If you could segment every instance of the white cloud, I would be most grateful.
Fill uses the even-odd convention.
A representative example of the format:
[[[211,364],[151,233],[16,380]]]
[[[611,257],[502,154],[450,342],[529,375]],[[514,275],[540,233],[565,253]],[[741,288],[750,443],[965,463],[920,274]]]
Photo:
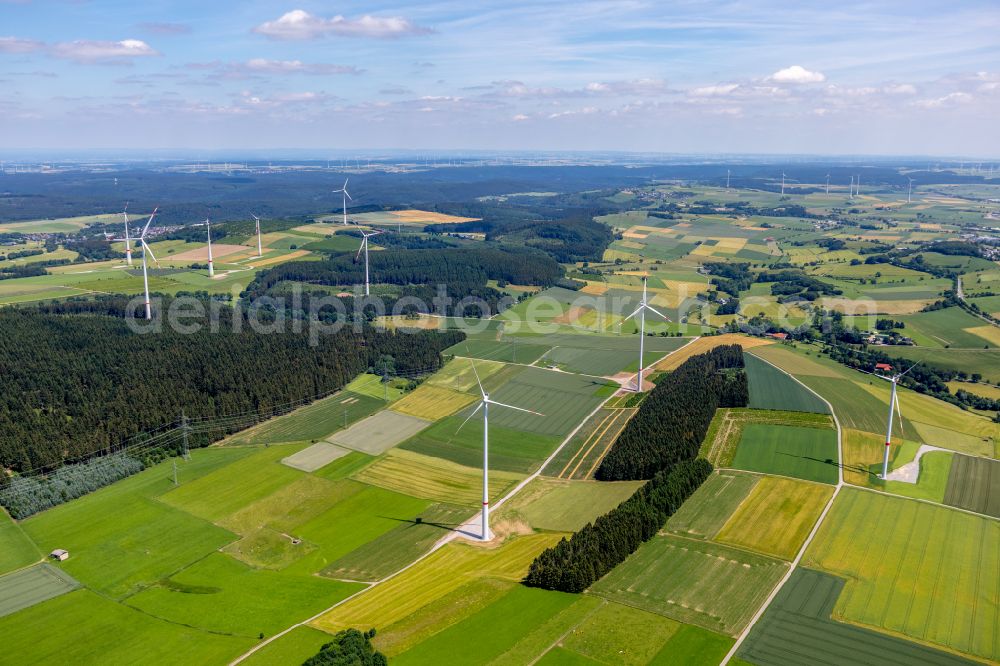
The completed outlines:
[[[916,87],[910,84],[893,84],[884,87],[883,92],[894,95],[912,95],[917,93]]]
[[[963,92],[953,92],[941,97],[921,100],[914,102],[914,105],[924,108],[930,109],[955,106],[969,103],[973,101],[973,95]]]
[[[739,88],[739,84],[718,84],[720,85],[715,85],[699,87],[691,90],[690,94],[697,97],[724,96],[731,94]]]
[[[768,80],[778,83],[798,84],[819,83],[825,81],[826,77],[821,72],[811,71],[804,68],[798,65],[794,65],[787,68],[782,69],[769,76]]]
[[[271,60],[260,58],[248,60],[244,67],[249,71],[269,73],[297,73],[322,75],[323,74],[356,74],[361,72],[357,67],[323,63],[304,63],[298,60]]]
[[[377,17],[365,15],[357,19],[348,19],[341,15],[328,18],[319,17],[300,9],[297,9],[286,13],[274,21],[269,21],[255,27],[253,31],[275,40],[309,40],[331,35],[354,37],[394,38],[411,35],[428,34],[431,30],[416,25],[403,17]]]
[[[96,41],[84,40],[55,44],[52,49],[52,54],[57,57],[73,60],[79,62],[94,62],[127,61],[137,57],[146,57],[159,55],[160,54],[142,40],[127,39],[120,41]]]
[[[529,116],[528,116],[524,114],[517,114],[513,116],[512,120],[516,122],[521,122],[529,120]]]
[[[0,37],[0,53],[20,54],[37,51],[43,48],[44,44],[38,41],[7,36],[9,37]]]

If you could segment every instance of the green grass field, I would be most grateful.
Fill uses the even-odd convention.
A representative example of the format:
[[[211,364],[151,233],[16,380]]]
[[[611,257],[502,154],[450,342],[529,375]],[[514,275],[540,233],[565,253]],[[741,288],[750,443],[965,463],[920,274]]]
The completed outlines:
[[[592,586],[593,592],[608,599],[661,614],[679,621],[694,624],[722,634],[735,635],[745,626],[785,571],[787,564],[778,560],[719,544],[671,536],[658,536],[643,545],[624,562]]]
[[[868,663],[933,666],[969,666],[973,662],[954,655],[886,634],[832,620],[830,616],[844,587],[843,579],[806,568],[798,568],[779,592],[737,653],[738,657],[758,666],[811,666],[815,664],[836,664],[846,666],[861,666]]]
[[[509,336],[503,341],[476,339],[468,339],[444,350],[443,354],[447,355],[529,365],[535,362],[552,348],[548,345],[530,342],[513,336]]]
[[[262,633],[269,636],[328,607],[365,586],[306,575],[291,575],[279,572],[254,569],[222,553],[215,553],[128,599],[127,604],[155,617],[217,633],[253,638]]]
[[[395,572],[425,553],[439,540],[458,527],[473,515],[473,509],[445,504],[433,504],[419,515],[421,522],[416,523],[417,515],[411,520],[403,521],[398,525],[333,562],[320,573],[331,578],[364,581],[375,581]]]
[[[710,539],[714,537],[740,505],[746,499],[760,479],[757,475],[727,470],[714,473],[695,491],[667,521],[666,530],[673,533],[694,538]]]
[[[758,409],[829,413],[829,409],[823,401],[784,372],[746,352],[744,356],[749,386],[750,399],[748,407]]]
[[[215,634],[154,618],[144,613],[107,599],[89,590],[77,590],[0,619],[0,635],[4,636],[4,655],[17,655],[16,663],[25,664],[69,663],[83,665],[159,663],[223,664],[251,648],[258,639]],[[59,631],[45,631],[44,639],[40,639],[39,628],[52,626],[57,621]]]
[[[489,377],[503,370],[506,366],[502,363],[490,361],[476,361],[474,367],[472,361],[460,358],[451,360],[442,368],[427,379],[426,383],[432,386],[437,386],[460,392],[478,391],[476,376],[477,372],[480,380],[485,380]]]
[[[249,666],[271,666],[275,664],[301,664],[318,652],[324,644],[331,642],[332,638],[330,634],[305,626],[300,626],[254,653],[240,663]]]
[[[439,502],[478,507],[482,496],[482,468],[468,467],[446,460],[429,456],[403,449],[391,451],[357,474],[355,478],[366,483]],[[498,470],[491,463],[490,474],[490,496],[492,501],[504,495],[523,477],[518,474]]]
[[[758,424],[778,426],[793,426],[826,429],[834,429],[834,423],[831,416],[817,413],[738,408],[723,408],[716,411],[698,453],[718,467],[731,467],[745,427],[750,424]]]
[[[952,460],[943,501],[949,505],[1000,518],[1000,461],[961,455],[955,455]]]
[[[558,480],[539,476],[499,509],[497,515],[498,520],[508,519],[522,521],[536,529],[566,532],[575,532],[601,515],[606,513],[628,498],[642,485],[643,481],[606,482]]]
[[[26,535],[18,524],[14,522],[4,510],[0,507],[0,575],[7,572],[23,567],[40,560],[42,555],[30,538]]]
[[[289,566],[286,571],[298,573],[314,573],[330,566],[333,562],[391,530],[423,513],[431,505],[429,501],[372,486],[366,486],[295,528],[295,535],[317,548]],[[343,483],[358,483],[351,480]]]
[[[287,414],[269,420],[254,427],[236,434],[226,440],[226,444],[271,444],[319,440],[324,439],[336,431],[374,413],[385,406],[383,399],[349,391],[342,391]]]
[[[838,480],[838,457],[836,432],[831,430],[790,426],[780,426],[752,423],[745,426],[733,462],[733,467],[750,471],[788,476],[835,485]]]
[[[803,564],[844,577],[848,581],[833,611],[834,619],[884,629],[985,659],[996,660],[1000,657],[1000,576],[994,575],[1000,565],[1000,523],[939,506],[855,489],[843,490],[803,559]]]
[[[435,457],[467,467],[481,467],[482,461],[483,429],[482,417],[478,414],[463,425],[471,407],[436,423],[400,445],[400,449]],[[559,444],[558,437],[538,434],[501,426],[495,422],[494,415],[506,410],[495,408],[491,411],[489,431],[490,470],[523,473],[532,472]]]
[[[181,484],[178,488],[164,494],[161,499],[166,504],[198,517],[213,521],[221,519],[299,479],[303,473],[280,464],[281,459],[305,448],[305,444],[292,445],[281,445],[255,449],[251,455],[226,466],[190,483]]]
[[[714,666],[722,661],[734,642],[732,638],[692,625],[682,625],[667,642],[656,656],[649,662],[650,666]]]
[[[69,592],[79,587],[79,583],[59,568],[44,563],[0,576],[0,617],[9,615]]]
[[[394,403],[391,410],[433,421],[444,418],[475,401],[475,397],[469,394],[454,391],[425,383],[395,403]]]
[[[920,347],[897,347],[893,349],[893,355],[916,361],[924,362],[930,365],[965,372],[969,375],[979,373],[987,380],[995,384],[1000,383],[1000,355],[993,349],[985,350],[981,345],[976,349],[939,349]]]
[[[167,465],[160,465],[82,498],[34,516],[22,523],[26,532],[45,553],[59,547],[68,550],[72,556],[60,566],[75,578],[96,591],[116,599],[133,593],[234,540],[235,535],[206,521],[163,504],[151,495],[155,488],[169,487]]]
[[[958,307],[951,307],[934,311],[899,317],[905,324],[902,334],[912,338],[917,346],[942,348],[946,347],[983,349],[984,345],[996,347],[981,336],[967,330],[982,327],[986,322],[970,314]]]
[[[833,493],[833,489],[827,486],[775,477],[763,477],[754,487],[745,500],[717,534],[716,540],[788,560],[793,559]]]
[[[650,662],[683,625],[660,615],[615,603],[605,602],[588,614],[585,620],[573,628],[559,643],[559,647],[604,664],[627,664],[641,666]]]
[[[506,594],[483,609],[394,658],[392,663],[401,665],[438,664],[453,660],[459,655],[462,664],[486,664],[499,657],[512,648],[524,636],[553,616],[557,615],[580,599],[574,595],[551,592],[516,585]]]

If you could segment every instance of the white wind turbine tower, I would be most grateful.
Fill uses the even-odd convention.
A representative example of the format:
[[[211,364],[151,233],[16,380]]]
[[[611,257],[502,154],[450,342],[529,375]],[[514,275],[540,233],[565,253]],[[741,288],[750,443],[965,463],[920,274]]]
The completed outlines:
[[[128,223],[129,221],[127,212],[128,202],[126,202],[123,213],[125,234],[124,236],[126,260],[127,266],[132,266],[133,263],[132,258],[132,249]]]
[[[912,185],[914,181],[914,179],[908,177],[908,192],[907,203],[911,203]]]
[[[159,208],[155,208],[150,216],[137,239],[138,243],[142,246],[142,261],[145,301],[144,300],[145,312],[145,318],[150,321],[151,317],[151,302],[149,288],[147,262],[147,253],[159,267],[158,261],[146,242],[145,237],[149,227]],[[125,239],[115,239],[115,242],[120,242]]]
[[[481,408],[483,412],[483,490],[482,499],[481,532],[480,539],[485,542],[490,540],[489,523],[488,461],[488,413],[490,404],[539,416],[545,415],[534,411],[497,402],[490,399],[489,394],[485,391],[473,361],[472,365],[482,397],[479,403],[458,429],[459,431]]]
[[[854,177],[852,174],[849,190],[849,198],[853,199],[854,193]]]
[[[875,373],[875,377],[891,382],[891,392],[889,404],[888,422],[887,426],[886,439],[884,450],[883,469],[881,477],[883,480],[887,478],[888,470],[889,450],[891,445],[891,441],[893,424],[893,417],[894,409],[902,425],[902,418],[899,406],[897,391],[897,385],[899,380],[917,365],[916,363],[903,372],[889,377]]]
[[[214,266],[212,250],[212,246],[210,226],[210,221],[207,217],[204,223],[207,230],[207,247],[208,269],[208,274],[210,278],[214,277]]]
[[[729,189],[730,187],[730,171],[731,170],[727,169],[727,176],[726,189]]]
[[[785,185],[785,174],[783,171],[782,173],[781,189],[781,193],[782,197],[784,195]]]
[[[256,225],[257,244],[258,250],[258,258],[262,257],[262,244],[261,235],[260,218],[251,212],[252,217],[255,219]]]
[[[826,174],[826,192],[827,196],[829,194],[830,174]]]
[[[639,315],[640,325],[639,367],[636,380],[636,392],[642,392],[642,378],[644,358],[644,333],[645,311],[649,310],[669,322],[670,319],[649,305],[647,301],[647,279],[644,275],[643,280],[643,295],[638,307],[635,311],[622,321],[625,321]]]
[[[860,174],[858,174],[857,177],[856,192],[857,196],[860,196]]]
[[[346,189],[349,178],[344,180],[345,182],[342,188],[331,191],[335,193],[341,192],[343,196],[343,223],[345,226],[348,222],[347,220],[346,203],[348,199],[354,200],[353,199]]]
[[[379,230],[367,232],[360,230],[363,237],[362,243],[356,256],[356,261],[360,256],[362,251],[364,252],[365,262],[365,296],[369,296],[369,262],[368,239],[373,236],[378,235],[385,232]]]

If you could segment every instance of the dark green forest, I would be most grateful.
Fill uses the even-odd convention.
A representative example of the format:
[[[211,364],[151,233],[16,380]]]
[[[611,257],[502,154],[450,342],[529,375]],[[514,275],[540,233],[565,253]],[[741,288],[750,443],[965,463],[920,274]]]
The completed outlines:
[[[687,360],[653,389],[615,443],[612,451],[617,457],[603,474],[598,470],[598,479],[626,479],[648,478],[647,482],[627,500],[573,535],[541,553],[532,563],[524,580],[524,585],[577,593],[583,591],[623,561],[643,543],[654,536],[669,518],[712,472],[712,464],[697,456],[700,444],[717,408],[721,406],[745,406],[749,398],[741,346],[729,344]]]
[[[659,382],[641,405],[637,414],[628,423],[597,470],[596,477],[600,480],[648,479],[658,472],[680,461],[695,458],[717,407],[745,407],[749,399],[746,375],[740,369],[744,365],[741,346],[728,344],[689,359],[669,375],[669,379]]]
[[[24,473],[115,448],[128,438],[177,421],[182,411],[194,419],[271,411],[281,406],[332,392],[386,355],[392,356],[397,372],[435,369],[441,365],[440,351],[464,338],[462,332],[398,334],[365,326],[318,336],[319,346],[310,346],[308,329],[270,334],[256,333],[245,316],[224,308],[218,334],[205,329],[185,336],[165,325],[162,332],[142,334],[132,332],[122,317],[97,314],[62,314],[13,308],[0,311],[0,375],[4,384],[0,397],[0,466]],[[103,309],[113,314],[120,305],[113,302],[59,306],[59,310],[80,312]],[[208,435],[191,445],[207,444]]]

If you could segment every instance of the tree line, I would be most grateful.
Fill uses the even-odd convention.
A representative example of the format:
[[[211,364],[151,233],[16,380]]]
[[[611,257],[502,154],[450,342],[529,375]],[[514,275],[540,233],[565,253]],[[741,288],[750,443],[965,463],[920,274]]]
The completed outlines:
[[[708,353],[692,357],[670,374],[668,380],[657,383],[613,446],[618,460],[598,469],[598,479],[649,478],[647,482],[628,499],[614,509],[542,553],[533,561],[523,583],[530,586],[575,593],[585,590],[623,561],[644,542],[653,537],[668,519],[714,470],[706,459],[696,458],[700,444],[718,406],[746,406],[748,398],[741,346],[719,346]]]
[[[139,334],[132,332],[123,318],[97,312],[115,312],[123,306],[117,301],[89,304],[65,304],[52,309],[82,314],[57,314],[52,311],[9,308],[0,311],[0,374],[5,389],[0,393],[0,467],[23,473],[111,450],[125,439],[175,421],[182,412],[195,419],[274,410],[290,403],[333,392],[387,355],[393,357],[397,371],[438,368],[441,363],[440,351],[464,338],[461,331],[398,333],[365,326],[359,330],[349,327],[319,337],[319,345],[311,346],[307,327],[267,335],[254,331],[245,313],[223,307],[217,333],[205,326],[198,332],[185,335],[164,326],[162,332]],[[191,442],[192,447],[209,443],[207,434]],[[7,477],[0,473],[0,485]]]
[[[696,456],[717,407],[744,407],[749,399],[746,375],[741,369],[744,365],[742,349],[739,345],[718,346],[709,352],[691,357],[669,375],[668,381],[658,383],[643,402],[635,416],[629,421],[598,468],[596,478],[600,480],[619,480],[650,479],[657,471]]]

